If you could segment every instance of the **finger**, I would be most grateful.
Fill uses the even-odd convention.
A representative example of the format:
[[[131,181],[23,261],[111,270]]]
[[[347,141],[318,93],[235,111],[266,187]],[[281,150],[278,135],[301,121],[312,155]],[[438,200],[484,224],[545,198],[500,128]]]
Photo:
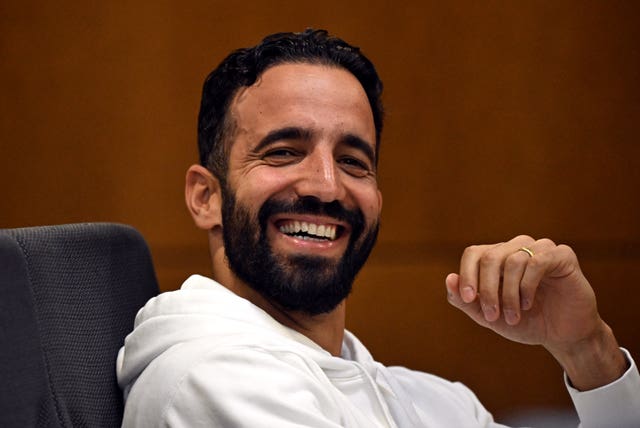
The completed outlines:
[[[459,293],[462,299],[466,303],[473,302],[477,295],[479,268],[478,264],[482,253],[493,246],[491,245],[468,246],[463,252],[460,263],[459,289]]]
[[[447,290],[447,296],[449,303],[462,311],[479,324],[486,326],[486,322],[479,304],[477,301],[469,303],[465,303],[462,298],[459,291],[460,279],[459,274],[451,273],[446,278],[445,282]]]
[[[565,259],[566,246],[556,246],[551,240],[545,240],[543,245],[538,244],[534,254],[528,262],[520,284],[521,305],[524,311],[531,308],[537,291],[542,280],[561,260]]]
[[[461,298],[459,292],[459,275],[454,273],[450,273],[445,279],[445,283],[447,291],[447,298],[449,302],[456,306],[460,303],[464,303]]]
[[[479,263],[479,291],[481,306],[485,315],[485,319],[490,322],[496,321],[500,316],[500,300],[501,296],[500,291],[501,280],[506,260],[516,252],[518,248],[534,242],[533,238],[525,235],[521,235],[505,243],[496,246],[486,251],[481,257]],[[509,288],[506,292],[509,298],[517,298],[519,281],[508,284]],[[513,306],[510,302],[510,316],[512,322],[516,322],[514,318]]]
[[[520,284],[528,262],[530,257],[525,251],[516,251],[507,257],[504,263],[502,295],[502,310],[506,323],[510,325],[517,325],[521,318],[520,313],[521,309],[520,300]]]
[[[486,320],[492,322],[498,319],[500,314],[499,301],[499,291],[501,276],[502,266],[504,258],[504,250],[501,246],[497,246],[486,251],[481,257],[479,261],[479,285],[478,287],[480,304]]]

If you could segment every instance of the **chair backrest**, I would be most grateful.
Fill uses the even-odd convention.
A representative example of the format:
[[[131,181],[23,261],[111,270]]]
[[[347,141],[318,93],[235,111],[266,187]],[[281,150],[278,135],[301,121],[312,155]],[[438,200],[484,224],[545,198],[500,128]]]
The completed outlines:
[[[17,229],[0,229],[0,427],[116,427],[121,425],[123,410],[122,395],[117,385],[115,373],[116,354],[133,325],[135,315],[148,299],[158,293],[154,269],[146,243],[137,231],[128,226],[102,223],[34,227]]]

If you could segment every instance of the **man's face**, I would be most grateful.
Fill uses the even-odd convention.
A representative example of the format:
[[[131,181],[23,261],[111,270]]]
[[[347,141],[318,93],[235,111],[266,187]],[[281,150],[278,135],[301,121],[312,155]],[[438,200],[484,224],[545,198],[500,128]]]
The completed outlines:
[[[355,77],[343,69],[309,64],[283,64],[267,69],[255,84],[238,92],[230,108],[231,118],[236,124],[230,152],[227,185],[223,190],[223,232],[226,255],[231,269],[238,277],[273,303],[285,309],[315,314],[331,311],[348,295],[354,278],[371,251],[377,234],[381,202],[375,171],[375,131],[372,114],[365,92]]]

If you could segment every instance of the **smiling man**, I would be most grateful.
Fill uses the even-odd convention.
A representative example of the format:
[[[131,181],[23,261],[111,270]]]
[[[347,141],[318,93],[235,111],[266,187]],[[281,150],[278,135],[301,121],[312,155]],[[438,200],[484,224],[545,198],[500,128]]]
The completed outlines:
[[[355,48],[321,30],[271,35],[256,47],[234,51],[205,81],[199,121],[200,164],[189,168],[186,179],[186,203],[197,226],[208,232],[214,279],[192,275],[178,291],[163,294],[151,300],[138,314],[135,327],[118,356],[118,378],[126,397],[124,426],[137,427],[480,427],[499,426],[467,387],[428,374],[378,364],[354,335],[345,330],[345,300],[376,239],[382,203],[376,177],[382,121],[381,83],[372,64]],[[545,346],[565,369],[568,388],[584,427],[640,427],[640,376],[629,354],[620,349],[611,330],[598,315],[594,293],[582,274],[573,250],[549,240],[520,236],[502,244],[471,246],[462,255],[460,271],[445,278],[450,302],[479,323],[512,340]]]
[[[278,65],[266,70],[252,86],[242,89],[235,95],[229,114],[235,125],[234,140],[229,149],[227,174],[222,186],[203,166],[192,166],[187,177],[187,201],[200,228],[222,232],[223,243],[213,240],[214,272],[219,272],[222,283],[237,294],[259,304],[263,309],[283,315],[302,312],[301,323],[308,316],[330,312],[347,297],[355,275],[364,263],[375,241],[381,206],[381,196],[376,184],[375,163],[376,132],[367,96],[356,78],[346,70],[333,66],[303,63]],[[220,192],[222,210],[219,215],[216,207],[208,205],[208,196]],[[332,349],[339,353],[339,340]],[[342,316],[334,316],[341,323]]]

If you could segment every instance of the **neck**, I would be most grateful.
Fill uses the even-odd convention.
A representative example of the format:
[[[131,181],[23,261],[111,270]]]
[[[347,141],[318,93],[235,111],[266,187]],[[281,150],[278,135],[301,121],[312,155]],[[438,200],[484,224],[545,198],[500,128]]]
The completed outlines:
[[[345,301],[341,302],[332,312],[316,315],[310,315],[302,312],[285,310],[265,298],[259,293],[239,279],[232,273],[228,267],[223,250],[212,251],[214,279],[237,295],[248,300],[266,312],[281,324],[302,334],[330,353],[334,356],[340,356],[344,334],[346,309]]]
[[[345,301],[341,302],[333,311],[323,314],[311,316],[305,313],[293,311],[286,311],[279,308],[262,298],[254,300],[249,299],[253,303],[260,307],[280,323],[304,335],[334,356],[340,356],[344,334],[345,322]]]

